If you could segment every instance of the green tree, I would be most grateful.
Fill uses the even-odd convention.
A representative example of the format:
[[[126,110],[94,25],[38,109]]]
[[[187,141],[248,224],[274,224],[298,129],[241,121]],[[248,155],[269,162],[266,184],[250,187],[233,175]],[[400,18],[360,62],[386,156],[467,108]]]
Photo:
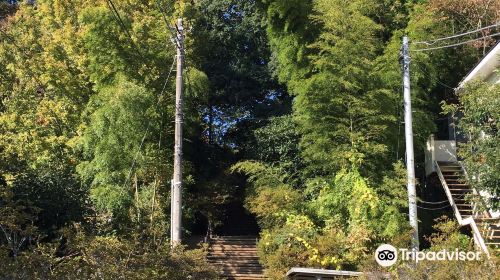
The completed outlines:
[[[50,7],[40,0],[39,10],[30,5],[20,5],[16,12],[2,22],[2,39],[0,46],[2,71],[0,87],[2,94],[2,103],[0,115],[0,154],[2,158],[0,169],[14,198],[26,200],[40,209],[35,216],[36,224],[41,232],[52,237],[55,231],[69,222],[82,220],[88,212],[86,205],[86,189],[75,175],[75,167],[80,159],[75,146],[81,114],[92,91],[87,77],[78,66],[77,46],[74,41],[71,32],[75,30],[73,19],[61,5],[62,1],[57,1]],[[69,20],[61,20],[64,13]]]
[[[87,108],[90,120],[88,125],[83,132],[82,145],[86,160],[79,164],[78,169],[84,181],[91,185],[90,194],[94,201],[97,208],[113,215],[118,219],[123,219],[128,216],[129,207],[139,193],[138,180],[146,183],[155,180],[155,169],[163,167],[158,164],[154,164],[161,154],[157,149],[158,145],[151,137],[157,135],[152,128],[161,126],[157,109],[155,96],[144,88],[128,81],[123,77],[118,77],[115,85],[104,88],[95,96],[91,100]],[[136,179],[139,172],[140,177]]]
[[[457,92],[459,103],[455,104],[447,105],[443,103],[443,108],[445,113],[451,113],[458,123],[458,129],[466,138],[466,143],[459,143],[459,154],[464,160],[468,175],[468,179],[473,186],[490,194],[488,201],[492,209],[500,209],[500,203],[498,199],[500,195],[500,168],[498,158],[500,154],[500,149],[498,144],[500,140],[499,130],[500,126],[498,121],[500,117],[500,86],[496,84],[490,84],[486,82],[479,82],[476,81],[466,84],[466,87]]]

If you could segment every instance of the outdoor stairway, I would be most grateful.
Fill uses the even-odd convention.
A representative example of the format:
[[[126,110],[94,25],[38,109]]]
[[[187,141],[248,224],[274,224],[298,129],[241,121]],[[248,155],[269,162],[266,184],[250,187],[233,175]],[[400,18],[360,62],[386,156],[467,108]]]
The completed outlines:
[[[221,275],[224,279],[245,280],[251,280],[268,279],[264,277],[264,270],[259,261],[256,244],[257,237],[253,236],[223,236],[221,237],[211,238],[208,256],[207,256],[209,263],[218,266],[221,270]]]
[[[500,218],[492,218],[483,201],[481,196],[475,189],[464,181],[467,175],[461,165],[457,162],[435,162],[436,166],[437,172],[449,201],[453,209],[455,216],[461,225],[468,225],[471,227],[475,242],[486,254],[490,255],[493,251],[500,252]]]

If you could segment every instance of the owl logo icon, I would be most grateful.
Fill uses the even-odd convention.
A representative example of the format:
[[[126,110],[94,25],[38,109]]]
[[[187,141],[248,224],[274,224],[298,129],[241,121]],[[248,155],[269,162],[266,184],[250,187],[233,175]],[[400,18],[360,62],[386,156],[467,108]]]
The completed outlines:
[[[389,244],[383,244],[379,246],[375,252],[375,259],[378,264],[384,267],[388,267],[393,265],[397,260],[397,249],[391,245]]]

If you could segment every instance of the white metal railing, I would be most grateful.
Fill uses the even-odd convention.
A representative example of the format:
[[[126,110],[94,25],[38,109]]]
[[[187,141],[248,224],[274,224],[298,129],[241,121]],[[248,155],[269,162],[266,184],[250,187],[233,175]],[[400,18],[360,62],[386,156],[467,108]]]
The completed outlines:
[[[480,192],[476,188],[469,184],[473,194],[474,194],[477,199],[472,201],[474,217],[478,217],[481,213],[486,219],[492,219],[493,217],[489,210],[486,202]],[[488,223],[484,223],[483,229],[479,228],[479,230],[483,236],[489,237],[490,235],[493,236],[493,232],[488,225]],[[466,169],[463,162],[457,162],[460,166],[464,173],[466,181],[470,182],[470,178]]]
[[[482,196],[477,189],[470,184],[469,183],[470,188],[471,188],[473,193],[477,198],[477,200],[472,201],[473,206],[476,211],[473,213],[477,216],[480,212],[488,218],[492,218],[492,214],[488,211],[488,207]],[[458,163],[464,173],[466,181],[470,183],[470,179],[466,169],[462,162],[459,161]]]
[[[464,219],[460,213],[445,179],[439,166],[436,160],[434,163],[437,174],[445,191],[447,197],[449,201],[454,213],[457,220],[459,224],[463,226],[467,226],[467,225],[471,227],[475,243],[490,259],[490,254],[480,230],[479,229],[473,215]],[[478,191],[471,187],[473,193]],[[462,171],[464,166],[461,165]]]

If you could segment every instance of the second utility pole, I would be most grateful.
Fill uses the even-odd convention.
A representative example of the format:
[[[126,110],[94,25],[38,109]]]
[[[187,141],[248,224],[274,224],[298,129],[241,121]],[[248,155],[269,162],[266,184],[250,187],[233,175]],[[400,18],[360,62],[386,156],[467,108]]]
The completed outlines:
[[[409,203],[409,221],[413,231],[412,242],[412,250],[417,251],[419,250],[418,223],[417,213],[416,190],[416,184],[414,164],[414,154],[412,122],[412,109],[411,104],[410,81],[410,62],[409,45],[408,36],[403,36],[403,47],[402,51],[403,59],[403,75],[404,97],[404,116],[405,128],[406,150],[407,183],[407,187]]]
[[[171,189],[171,245],[175,246],[181,244],[182,232],[182,146],[183,102],[183,74],[184,52],[184,40],[182,20],[180,17],[177,22],[177,38],[176,42],[177,50],[176,87],[175,121],[174,158],[174,167],[172,184]]]

